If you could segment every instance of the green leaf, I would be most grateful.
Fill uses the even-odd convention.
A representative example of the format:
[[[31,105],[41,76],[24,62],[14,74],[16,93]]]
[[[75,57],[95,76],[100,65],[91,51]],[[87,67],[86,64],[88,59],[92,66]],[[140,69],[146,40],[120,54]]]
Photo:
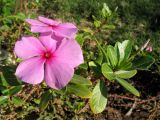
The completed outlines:
[[[81,30],[87,33],[90,33],[92,35],[94,33],[93,30],[88,27],[84,28],[81,29]]]
[[[133,67],[134,69],[143,70],[147,70],[155,61],[155,60],[152,56],[148,55],[147,56],[143,56],[135,58],[133,61]]]
[[[90,98],[92,94],[88,87],[84,85],[74,84],[69,84],[67,87],[67,92],[72,93],[73,93],[78,96],[82,98]]]
[[[130,62],[123,62],[119,67],[118,65],[118,69],[127,70],[133,69],[132,68],[132,63]]]
[[[24,13],[18,13],[15,17],[16,19],[21,20],[25,20],[26,18],[26,17]]]
[[[17,106],[21,106],[25,103],[24,102],[20,97],[15,96],[12,98],[12,102]]]
[[[99,47],[98,48],[98,56],[95,62],[99,64],[100,66],[102,64],[103,60],[103,53]]]
[[[79,75],[77,75],[75,74],[72,79],[71,82],[72,83],[82,85],[88,85],[88,86],[92,85],[92,82],[89,80]]]
[[[96,63],[93,61],[91,61],[88,63],[89,67],[97,67]]]
[[[107,90],[105,86],[105,83],[102,81],[98,81],[98,82],[93,90],[92,95],[91,99],[90,97],[89,103],[90,107],[94,114],[100,113],[106,108],[107,100],[108,102],[107,97]]]
[[[3,73],[1,71],[0,73],[0,84],[7,87],[8,85],[9,87],[9,85],[6,79],[5,78]]]
[[[139,98],[140,94],[139,91],[135,89],[132,85],[125,80],[117,77],[116,80],[127,90],[136,96],[138,96]]]
[[[116,50],[113,46],[109,45],[107,48],[107,57],[108,57],[110,62],[113,68],[114,67],[117,65],[118,61],[118,55]]]
[[[45,110],[48,105],[50,100],[51,100],[52,96],[52,93],[49,91],[47,91],[43,93],[41,97],[41,100],[39,106],[41,110]]]
[[[79,43],[82,48],[84,41],[84,40],[82,36],[82,34],[78,34],[75,39],[76,39],[78,43]]]
[[[8,88],[0,84],[0,90],[1,92],[5,90],[6,89]]]
[[[101,21],[95,20],[94,19],[94,24],[96,28],[100,27],[101,23]]]
[[[11,8],[7,6],[5,7],[3,7],[2,12],[3,10],[3,15],[6,16],[12,15],[11,14]]]
[[[17,86],[23,83],[21,82],[23,81],[17,80],[17,79],[15,75],[16,66],[14,64],[13,66],[11,65],[7,66],[1,66],[0,68],[2,72],[3,78],[0,77],[0,83],[1,83],[5,84],[3,85],[7,87],[12,86]]]
[[[102,69],[101,67],[102,73],[106,78],[110,80],[114,80],[115,78],[114,72],[113,71],[109,66],[107,63],[103,63],[105,64],[102,64]]]
[[[102,16],[105,18],[111,16],[112,12],[111,11],[106,3],[104,3],[103,6],[102,12]]]
[[[6,89],[1,92],[5,95],[13,95],[19,92],[22,88],[21,84],[20,86],[14,86],[9,89]]]
[[[79,68],[86,70],[88,69],[88,64],[86,63],[84,63],[80,65]]]
[[[123,43],[117,42],[119,53],[119,65],[123,62],[125,62],[129,57],[131,53],[132,49],[132,45],[133,45],[132,41],[128,40],[124,40],[126,41],[121,42]]]
[[[0,96],[0,105],[6,102],[7,100],[8,102],[8,96]]]
[[[105,25],[101,28],[105,29],[114,30],[116,28],[115,25]]]
[[[137,72],[137,70],[126,71],[124,70],[120,70],[115,72],[116,77],[127,79],[128,79],[134,76]]]
[[[107,54],[107,53],[103,47],[102,47],[97,39],[94,40],[97,42],[98,49],[101,50],[104,55],[106,60],[108,59]]]
[[[14,87],[10,89],[10,95],[13,95],[17,93],[22,90],[22,86],[21,85],[19,86],[14,86]]]
[[[92,61],[88,62],[88,63],[90,70],[91,70],[95,73],[94,74],[98,75],[101,74],[101,64],[100,66],[97,62],[96,64],[96,60],[95,62],[93,61]]]

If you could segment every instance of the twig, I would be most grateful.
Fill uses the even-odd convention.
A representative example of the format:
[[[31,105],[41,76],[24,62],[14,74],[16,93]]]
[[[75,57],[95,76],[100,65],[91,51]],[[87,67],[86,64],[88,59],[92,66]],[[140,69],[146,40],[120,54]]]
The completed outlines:
[[[110,106],[121,107],[132,107],[132,104],[128,103],[130,104],[116,104],[112,103],[111,105],[110,103]]]
[[[130,116],[135,108],[136,108],[137,103],[137,99],[135,99],[135,101],[130,109],[126,114],[125,116]]]
[[[128,100],[135,101],[135,98],[126,96],[123,96],[115,94],[110,94],[109,97],[115,98],[124,99]],[[158,95],[157,97],[153,97],[147,100],[144,100],[136,98],[137,104],[143,104],[148,102],[153,101],[157,99],[158,99]]]
[[[115,94],[110,94],[109,97],[117,98],[130,100],[134,101],[135,99],[135,98],[124,96],[119,95]]]

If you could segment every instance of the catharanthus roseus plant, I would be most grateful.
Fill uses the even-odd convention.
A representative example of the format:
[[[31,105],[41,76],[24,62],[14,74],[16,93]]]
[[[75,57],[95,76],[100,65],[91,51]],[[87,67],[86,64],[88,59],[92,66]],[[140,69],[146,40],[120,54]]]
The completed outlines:
[[[55,2],[51,4],[53,0],[42,1],[38,0],[29,2],[25,1],[18,4],[13,0],[2,0],[3,6],[2,12],[0,18],[1,23],[0,30],[0,41],[2,44],[0,52],[0,119],[26,119],[30,118],[35,119],[80,119],[93,119],[94,115],[104,111],[101,119],[114,119],[110,112],[115,112],[111,109],[118,109],[123,119],[124,112],[128,111],[126,115],[127,116],[134,112],[144,109],[150,111],[146,105],[157,107],[158,104],[154,105],[150,104],[152,100],[154,104],[158,99],[157,93],[159,88],[157,84],[159,79],[158,72],[160,71],[159,66],[159,56],[158,49],[154,46],[156,42],[154,42],[159,36],[157,32],[153,34],[147,33],[150,26],[144,21],[140,21],[133,25],[134,20],[125,20],[123,14],[119,15],[119,7],[114,9],[112,4],[112,10],[104,3],[102,10],[97,10],[96,15],[92,7],[93,2],[88,2],[83,0],[86,4],[81,6],[78,1],[71,3],[71,7],[61,7],[63,14],[59,13],[57,8],[60,2]],[[88,11],[84,12],[85,16],[80,13],[90,7],[93,11],[86,15]],[[12,1],[15,5],[12,10],[7,1]],[[76,7],[74,10],[75,15],[66,11]],[[40,13],[49,17],[38,16]],[[156,64],[149,69],[153,62]],[[65,20],[74,21],[75,23],[68,22]],[[156,61],[151,57],[155,55]],[[98,7],[102,7],[102,3],[99,4]],[[80,15],[76,13],[79,9]],[[7,10],[4,8],[6,3]],[[92,6],[87,7],[89,3]],[[60,19],[51,19],[52,17]],[[94,9],[98,5],[94,5]],[[33,7],[33,11],[29,10]],[[5,12],[9,15],[3,14]],[[53,9],[56,9],[54,13]]]
[[[74,74],[74,69],[84,62],[82,51],[80,47],[75,38],[77,32],[77,28],[74,24],[70,23],[62,23],[43,17],[38,17],[38,19],[29,19],[25,20],[31,25],[31,31],[40,33],[40,36],[38,38],[34,37],[22,37],[21,40],[16,42],[15,47],[15,54],[23,61],[18,65],[15,75],[21,80],[27,83],[34,84],[38,84],[44,81],[50,87],[56,89],[62,89],[66,93],[73,93],[78,96],[82,98],[89,98],[89,104],[92,111],[96,114],[102,112],[106,107],[108,100],[108,94],[107,89],[105,84],[105,80],[116,81],[127,90],[134,95],[139,97],[140,95],[139,91],[128,82],[128,79],[133,77],[137,73],[137,69],[144,68],[142,61],[137,63],[135,57],[141,50],[132,55],[133,41],[127,40],[121,42],[117,42],[114,46],[108,45],[104,46],[100,44],[96,37],[97,31],[101,31],[101,28],[105,29],[109,27],[113,27],[113,25],[107,26],[105,25],[105,21],[103,22],[99,21],[94,17],[95,32],[89,29],[85,29],[84,32],[89,33],[89,35],[84,33],[84,38],[86,34],[87,35],[94,40],[97,44],[99,52],[100,59],[87,62],[89,68],[93,67],[104,75],[104,79],[95,81],[97,82],[91,93],[91,88],[92,82],[86,79],[79,75]],[[40,109],[45,109],[48,103],[52,98],[52,93],[50,89],[42,94],[40,105]],[[112,18],[112,13],[105,4],[102,13],[104,19]],[[142,60],[140,55],[141,61],[145,58],[147,62],[144,66],[146,67],[150,66],[154,61],[151,57],[145,56]],[[81,45],[83,45],[84,39],[79,34],[76,38]],[[83,63],[82,69],[85,65]]]
[[[23,81],[27,83],[34,84],[38,84],[42,82],[44,79],[48,86],[49,86],[55,89],[60,89],[67,85],[68,83],[72,78],[74,74],[74,68],[78,66],[79,64],[83,63],[83,58],[82,51],[80,47],[77,42],[73,39],[68,39],[68,40],[64,38],[58,48],[57,45],[57,41],[48,36],[45,37],[40,37],[39,39],[34,37],[22,37],[22,40],[18,41],[15,46],[15,52],[17,56],[23,60],[24,61],[18,65],[16,72],[16,76]]]
[[[41,33],[45,34],[43,33],[48,33],[54,37],[56,37],[56,41],[58,37],[59,38],[63,39],[63,37],[71,38],[74,37],[77,32],[77,28],[74,24],[70,23],[61,23],[57,21],[53,20],[40,16],[39,16],[37,20],[33,19],[29,19],[25,20],[31,25],[31,32],[37,32]]]
[[[74,39],[74,35],[76,34],[77,30],[76,26],[70,23],[60,23],[56,21],[43,17],[39,16],[38,20],[30,19],[25,20],[30,24],[31,24],[31,31],[33,32],[37,32],[44,33],[40,35],[39,39],[34,37],[23,37],[22,40],[18,41],[15,46],[15,52],[17,56],[23,60],[23,61],[18,67],[16,71],[16,76],[23,81],[27,83],[33,84],[37,84],[42,82],[44,79],[48,86],[49,86],[55,89],[61,89],[67,85],[68,83],[72,78],[74,74],[74,68],[83,63],[83,58],[82,51],[79,45]]]

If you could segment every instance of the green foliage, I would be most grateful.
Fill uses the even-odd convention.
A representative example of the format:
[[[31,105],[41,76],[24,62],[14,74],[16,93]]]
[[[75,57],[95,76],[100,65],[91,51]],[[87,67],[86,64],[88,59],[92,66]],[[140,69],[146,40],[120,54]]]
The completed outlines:
[[[52,93],[49,91],[47,91],[42,94],[39,106],[41,110],[45,110],[48,105],[49,102],[52,98]]]
[[[107,89],[106,89],[104,81],[100,81],[102,80],[98,81],[94,89],[93,88],[92,96],[89,100],[89,102],[91,109],[92,110],[94,114],[101,113],[106,107],[108,99],[107,98]]]
[[[67,90],[69,93],[73,93],[78,96],[82,98],[90,98],[92,94],[88,87],[84,85],[76,84],[72,84],[67,86]]]
[[[118,60],[118,56],[117,52],[116,47],[114,47],[110,45],[108,46],[107,47],[107,57],[110,65],[114,68],[117,66]]]
[[[115,80],[115,75],[111,67],[106,63],[105,62],[102,66],[102,72],[105,77],[109,80]]]
[[[118,51],[119,55],[118,53],[119,57],[119,66],[127,61],[131,53],[133,43],[132,45],[132,41],[128,40],[125,40],[125,41],[121,43],[119,41],[117,44],[118,49],[119,53]]]
[[[118,78],[128,79],[134,76],[137,72],[136,70],[132,70],[128,71],[124,70],[120,70],[115,72],[115,76],[120,77]]]
[[[0,105],[6,102],[7,102],[8,98],[8,96],[0,96]]]
[[[144,56],[140,56],[134,59],[133,63],[133,67],[136,69],[141,70],[147,70],[150,66],[151,68],[151,66],[155,61],[155,60],[152,56],[148,55]]]
[[[25,103],[20,97],[14,96],[13,98],[12,96],[12,101],[15,106],[21,106]]]
[[[137,72],[136,70],[133,70],[132,65],[129,69],[131,70],[127,70],[126,69],[123,64],[128,62],[131,64],[131,62],[129,62],[129,60],[132,48],[132,42],[128,40],[126,40],[122,42],[123,43],[117,42],[114,47],[110,45],[108,46],[107,47],[107,55],[108,61],[105,61],[108,63],[104,63],[102,66],[102,70],[101,68],[103,74],[107,79],[112,80],[116,80],[125,88],[134,95],[139,96],[139,92],[130,84],[126,81],[122,79],[128,79],[134,76]],[[128,69],[128,66],[126,66],[127,68]]]
[[[125,80],[120,78],[116,78],[117,81],[127,90],[136,96],[138,96],[139,98],[140,94],[130,83],[129,83]]]
[[[102,12],[102,16],[105,18],[107,18],[111,16],[111,14],[112,14],[110,9],[106,3],[103,4]]]
[[[84,109],[86,102],[84,99],[89,99],[89,105],[94,114],[100,113],[105,109],[109,99],[108,98],[109,94],[106,88],[106,83],[108,84],[107,88],[116,92],[115,89],[121,90],[115,83],[114,86],[110,86],[110,82],[117,82],[128,91],[139,98],[140,94],[136,88],[141,89],[136,83],[134,88],[127,80],[135,76],[136,76],[137,70],[150,70],[150,67],[155,72],[160,71],[159,65],[160,57],[159,43],[160,31],[158,27],[160,23],[159,12],[159,2],[155,0],[140,1],[124,0],[120,1],[114,0],[88,0],[90,1],[82,0],[43,0],[29,1],[20,3],[21,0],[0,0],[0,106],[1,104],[0,111],[3,114],[13,113],[9,109],[17,112],[18,114],[16,119],[28,119],[23,116],[29,116],[29,119],[69,119],[75,118],[80,115],[79,111]],[[82,47],[85,59],[85,63],[76,68],[76,73],[69,84],[63,89],[58,91],[50,89],[43,84],[39,85],[36,92],[31,92],[34,87],[24,84],[17,79],[14,74],[15,72],[15,65],[20,61],[13,55],[13,48],[15,43],[22,35],[31,34],[27,25],[24,21],[27,18],[34,18],[40,15],[43,15],[51,18],[58,19],[69,22],[69,20],[78,24],[79,32],[76,38],[77,41]],[[140,51],[141,45],[144,44],[147,39],[150,39],[154,49],[152,53],[149,53],[145,51]],[[85,111],[85,116],[91,113],[86,111]],[[135,83],[132,78],[130,82]],[[37,117],[35,113],[39,113]]]
[[[91,86],[92,84],[93,83],[89,80],[79,75],[77,75],[75,74],[72,79],[71,82],[71,83],[76,84],[84,85],[87,86]]]
[[[66,86],[67,92],[72,93],[73,93],[78,96],[82,98],[90,98],[92,94],[89,88],[89,86],[93,85],[92,84],[90,80],[89,82],[89,80],[82,77],[83,76],[77,75],[75,74],[71,81],[71,85],[70,83],[67,87]]]
[[[93,0],[88,0],[90,1],[82,0],[74,0],[76,1],[70,0],[64,0],[66,1],[60,0],[42,0],[41,2],[43,6],[39,7],[41,8],[40,10],[43,14],[46,13],[50,15],[50,16],[54,16],[52,11],[56,12],[56,14],[64,15],[65,19],[69,19],[67,18],[69,17],[77,18],[77,20],[80,18],[86,18],[91,20],[92,19],[92,15],[100,16],[99,15],[100,11],[102,6],[105,1],[106,0],[99,0],[101,1]],[[70,17],[69,15],[69,13],[71,13]],[[45,3],[45,7],[44,5]]]

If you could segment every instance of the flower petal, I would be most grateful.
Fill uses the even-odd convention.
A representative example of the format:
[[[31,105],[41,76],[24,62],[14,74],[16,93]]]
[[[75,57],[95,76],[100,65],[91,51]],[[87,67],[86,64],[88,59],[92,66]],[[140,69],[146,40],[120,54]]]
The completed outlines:
[[[60,42],[65,38],[61,36],[60,36],[53,32],[52,34],[52,38],[59,42]]]
[[[73,67],[76,67],[80,64],[84,62],[83,57],[82,51],[79,44],[74,40],[72,39],[68,39],[70,40],[63,39],[62,42],[58,48],[55,53],[55,55],[59,61],[62,61]]]
[[[49,25],[45,24],[44,23],[37,20],[31,19],[26,19],[26,22],[30,24],[30,25],[39,26],[43,26],[41,27],[47,26]]]
[[[42,33],[41,32],[40,37],[52,36],[50,37],[54,40],[56,40],[56,50],[58,48],[61,42],[64,38],[65,37],[60,36],[56,36],[54,32],[44,32],[46,33]]]
[[[39,38],[41,42],[47,50],[51,51],[55,51],[56,47],[56,45],[57,41],[51,38],[51,35],[50,34],[48,35],[44,36],[46,35],[41,35]]]
[[[44,27],[46,26],[31,26],[31,32],[38,32],[42,33],[47,32],[51,32],[52,31],[52,27],[48,26]]]
[[[56,26],[60,23],[54,20],[50,19],[40,16],[39,15],[38,20],[49,25],[50,25]]]
[[[46,67],[45,72],[45,78],[46,84],[52,88],[57,89],[61,89],[67,85],[68,83],[72,78],[74,74],[74,69],[66,63],[60,62],[53,58],[53,60],[52,61],[48,61],[46,64],[45,69]]]
[[[15,74],[18,78],[27,83],[34,84],[36,84],[41,83],[44,78],[44,66],[45,60],[41,59],[43,58],[38,57],[34,57],[29,59],[28,59],[19,64],[19,66],[18,66]]]
[[[68,23],[62,23],[64,24],[60,24],[56,27],[53,27],[53,29],[57,35],[70,38],[74,37],[78,30],[76,26],[74,24]]]
[[[26,59],[31,58],[29,57],[39,56],[45,49],[41,43],[37,38],[33,37],[22,37],[22,40],[16,42],[14,50],[16,54],[19,58]]]

